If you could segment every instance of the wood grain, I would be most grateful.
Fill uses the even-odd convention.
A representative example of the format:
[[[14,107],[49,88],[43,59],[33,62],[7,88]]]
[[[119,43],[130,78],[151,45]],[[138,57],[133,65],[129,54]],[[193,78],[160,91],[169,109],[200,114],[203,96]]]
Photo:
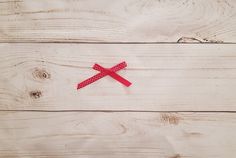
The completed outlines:
[[[3,42],[207,42],[214,43],[229,42],[236,43],[236,0],[180,0],[176,1],[170,0],[120,0],[115,2],[108,0],[58,0],[54,1],[50,0],[14,0],[8,1],[4,0],[0,0],[0,41]]]
[[[235,139],[236,135],[236,115],[229,113],[135,113],[103,113],[57,112],[59,113],[45,112],[0,112],[0,157],[9,158],[23,157],[40,158],[50,157],[51,158],[96,158],[118,158],[122,157],[127,158],[193,158],[212,158],[235,157],[236,153],[235,149],[236,143]]]
[[[116,1],[100,0],[0,0],[0,158],[172,158],[232,158],[236,157],[235,147],[236,111],[236,0],[122,0]],[[76,89],[77,83],[97,73],[91,67],[96,62],[105,67],[110,67],[122,61],[126,61],[128,65],[127,69],[121,70],[119,74],[134,83],[130,88],[126,88],[111,78],[107,77],[78,91]],[[216,44],[195,44],[197,43],[218,43]],[[194,44],[178,44],[180,43],[196,43]]]
[[[164,44],[162,45],[150,44],[141,45],[129,44],[44,44],[29,44],[0,44],[0,109],[3,110],[129,110],[152,111],[236,111],[236,99],[235,95],[236,85],[236,45],[217,44],[207,45],[178,45]],[[76,89],[76,84],[97,73],[91,67],[96,61],[105,67],[110,67],[124,60],[128,63],[127,69],[120,71],[120,75],[134,83],[130,88],[126,88],[112,78],[108,77],[102,79],[78,91]]]

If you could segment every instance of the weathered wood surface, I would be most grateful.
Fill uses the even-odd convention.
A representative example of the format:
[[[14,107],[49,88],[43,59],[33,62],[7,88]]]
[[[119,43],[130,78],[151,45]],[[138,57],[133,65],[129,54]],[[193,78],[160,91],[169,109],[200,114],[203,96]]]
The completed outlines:
[[[3,42],[219,42],[236,42],[236,0],[180,0],[176,1],[170,0],[121,0],[117,1],[105,0],[31,0],[14,0],[8,1],[4,0],[0,0],[0,41]]]
[[[235,94],[236,86],[236,45],[232,44],[228,45],[224,44],[198,45],[178,45],[164,44],[162,45],[150,44],[143,45],[119,44],[19,44],[0,44],[0,110],[112,110],[177,111],[236,111],[236,98]],[[130,88],[126,88],[110,77],[106,77],[78,91],[76,89],[76,84],[93,75],[99,73],[91,68],[96,61],[105,67],[109,67],[123,60],[127,61],[128,69],[119,71],[121,75],[134,83]]]
[[[122,157],[133,158],[227,158],[232,158],[236,156],[235,148],[236,144],[235,138],[236,136],[236,115],[231,113],[144,113],[140,112],[136,113],[100,113],[61,112],[57,113],[53,112],[0,112],[0,157],[7,158],[25,157],[36,158],[60,158],[64,157],[69,158],[98,158],[118,158]]]
[[[236,0],[122,0],[116,1],[104,0],[0,0],[0,158],[172,158],[236,158],[236,133],[236,27]],[[97,73],[91,67],[96,61],[105,67],[110,67],[124,60],[128,63],[127,69],[118,72],[134,84],[129,88],[125,88],[116,81],[108,77],[78,91],[76,89],[77,83]],[[234,43],[232,44],[177,44],[175,43]]]

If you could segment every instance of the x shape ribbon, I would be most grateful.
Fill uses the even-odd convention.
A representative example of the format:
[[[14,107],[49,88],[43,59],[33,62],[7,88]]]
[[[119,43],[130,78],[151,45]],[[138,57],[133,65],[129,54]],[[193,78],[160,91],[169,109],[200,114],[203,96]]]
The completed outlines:
[[[122,62],[110,68],[105,68],[101,66],[98,64],[94,64],[93,69],[101,72],[89,78],[82,82],[77,85],[77,89],[83,88],[84,87],[104,77],[108,75],[110,76],[114,79],[118,81],[124,85],[128,87],[129,87],[132,83],[122,77],[116,73],[118,71],[125,68],[126,66],[127,68],[127,66],[126,62]]]

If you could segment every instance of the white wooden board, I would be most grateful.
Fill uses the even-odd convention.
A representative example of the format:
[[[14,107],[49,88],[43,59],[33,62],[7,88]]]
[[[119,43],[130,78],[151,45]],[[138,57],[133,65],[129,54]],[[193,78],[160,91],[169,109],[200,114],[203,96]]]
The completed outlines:
[[[3,110],[130,110],[153,111],[236,111],[236,55],[236,45],[232,44],[190,45],[177,45],[165,44],[161,45],[149,44],[141,45],[129,44],[34,44],[0,44],[0,109]],[[127,62],[128,66],[126,70],[121,70],[119,74],[134,83],[128,89],[110,77],[106,77],[78,91],[76,89],[76,84],[99,72],[91,68],[96,61],[105,67],[110,67],[124,60]]]
[[[236,136],[236,118],[235,114],[227,113],[144,113],[140,112],[136,113],[107,113],[61,112],[5,112],[0,112],[0,157],[5,158],[14,158],[19,157],[26,158],[43,158],[47,157],[54,158],[120,158],[197,158],[232,158],[236,156],[235,148],[236,144],[235,138]]]
[[[0,0],[0,41],[3,42],[209,42],[218,43],[225,42],[236,43],[236,1],[234,0],[143,0],[119,0],[115,1],[107,0],[12,0],[8,1],[4,0]]]

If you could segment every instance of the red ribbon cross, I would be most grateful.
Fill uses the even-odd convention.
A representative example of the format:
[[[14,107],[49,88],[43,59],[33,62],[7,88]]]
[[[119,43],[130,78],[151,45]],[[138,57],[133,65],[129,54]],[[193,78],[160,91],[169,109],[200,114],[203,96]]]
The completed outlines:
[[[132,83],[122,77],[118,74],[116,72],[127,67],[127,66],[126,62],[122,62],[110,68],[105,68],[101,66],[98,64],[94,64],[93,69],[101,72],[89,78],[82,82],[77,85],[77,89],[83,88],[84,87],[104,77],[108,75],[110,76],[114,79],[118,81],[124,85],[128,87],[129,87]]]

